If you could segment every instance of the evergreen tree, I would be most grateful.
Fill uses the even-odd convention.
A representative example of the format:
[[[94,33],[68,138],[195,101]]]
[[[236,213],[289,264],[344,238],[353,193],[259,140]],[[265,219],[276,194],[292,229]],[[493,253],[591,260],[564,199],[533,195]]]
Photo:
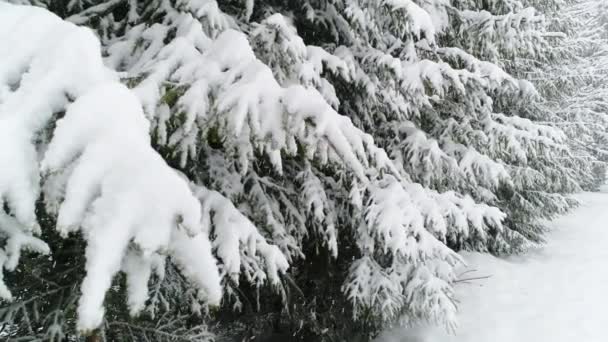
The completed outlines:
[[[220,323],[214,330],[220,338],[242,338],[280,332],[303,339],[368,338],[387,325],[427,320],[453,327],[457,319],[452,287],[462,260],[454,251],[468,249],[501,253],[519,252],[542,241],[542,220],[564,212],[575,204],[563,194],[579,190],[594,158],[572,158],[572,135],[556,122],[565,119],[542,100],[551,86],[521,80],[563,55],[540,12],[557,10],[541,1],[353,0],[268,0],[260,1],[170,0],[37,0],[26,3],[44,7],[71,23],[92,27],[102,45],[87,30],[66,23],[42,9],[0,4],[0,44],[12,47],[0,53],[0,127],[1,145],[19,147],[0,155],[1,162],[14,165],[17,173],[0,173],[0,196],[6,203],[0,226],[6,239],[4,269],[15,270],[22,246],[52,257],[31,257],[20,264],[30,272],[9,273],[0,295],[15,302],[0,309],[8,333],[18,336],[69,338],[98,329],[106,339],[205,340],[212,337],[205,324],[209,316]]]
[[[606,4],[600,1],[578,1],[553,13],[551,26],[563,32],[563,36],[556,35],[552,42],[559,57],[535,70],[532,77],[546,99],[545,110],[553,114],[552,125],[559,128],[567,135],[572,155],[566,161],[581,185],[587,190],[595,190],[605,182],[606,172],[607,152],[604,147],[607,141],[605,133],[607,126],[604,74],[606,70]]]

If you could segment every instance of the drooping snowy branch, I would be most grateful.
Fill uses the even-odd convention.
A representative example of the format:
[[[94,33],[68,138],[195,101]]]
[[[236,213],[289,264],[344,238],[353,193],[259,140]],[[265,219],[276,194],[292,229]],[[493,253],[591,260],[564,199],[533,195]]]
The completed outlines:
[[[113,277],[121,270],[127,274],[131,313],[136,314],[143,309],[147,294],[147,285],[153,269],[158,267],[158,259],[167,253],[199,290],[199,300],[217,306],[222,295],[217,268],[206,233],[201,230],[201,206],[186,184],[150,146],[149,126],[138,99],[103,65],[98,40],[88,29],[76,27],[41,9],[0,4],[2,8],[0,34],[12,36],[14,46],[2,54],[2,83],[11,87],[0,102],[0,118],[15,122],[14,134],[7,136],[15,151],[27,153],[23,163],[15,166],[28,177],[30,186],[7,187],[7,205],[17,221],[27,227],[35,226],[34,203],[38,197],[38,160],[36,148],[42,157],[39,168],[43,174],[55,180],[45,196],[50,203],[59,203],[57,228],[63,236],[79,230],[86,241],[86,276],[81,287],[78,326],[81,331],[92,331],[102,323],[104,298],[112,283]],[[48,253],[45,243],[19,237],[25,233],[37,231],[33,228],[20,230],[8,217],[3,223],[4,231],[9,232],[7,249],[11,256],[5,266],[10,269],[15,267],[21,245]],[[49,123],[53,115],[63,111],[63,118],[59,119],[47,147],[31,145],[35,134]],[[9,173],[5,182],[19,185],[22,175]],[[23,26],[23,20],[33,24]],[[34,100],[27,98],[36,93]],[[15,23],[11,18],[21,18]]]

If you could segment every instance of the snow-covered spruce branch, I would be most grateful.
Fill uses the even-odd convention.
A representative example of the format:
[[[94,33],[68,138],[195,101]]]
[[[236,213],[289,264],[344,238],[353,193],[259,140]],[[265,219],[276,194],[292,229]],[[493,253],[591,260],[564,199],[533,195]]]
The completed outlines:
[[[3,89],[0,105],[0,128],[11,130],[2,135],[10,149],[2,149],[2,165],[12,165],[20,172],[1,178],[0,189],[10,211],[1,215],[14,214],[14,221],[22,226],[11,225],[12,221],[4,220],[2,226],[8,235],[4,253],[16,257],[4,259],[4,268],[14,269],[21,245],[32,246],[23,234],[37,234],[34,205],[39,195],[38,174],[43,173],[44,179],[53,179],[51,187],[44,187],[49,210],[58,209],[57,229],[64,236],[79,230],[86,240],[86,275],[81,286],[81,294],[78,312],[78,328],[85,332],[96,328],[102,323],[105,292],[109,291],[114,275],[121,270],[127,274],[130,311],[135,314],[142,310],[147,296],[148,280],[153,272],[158,274],[166,254],[181,267],[183,272],[199,289],[199,300],[217,306],[221,297],[218,273],[207,236],[202,230],[200,204],[183,181],[150,146],[149,127],[138,100],[126,87],[117,82],[116,76],[103,65],[98,41],[91,31],[66,23],[44,10],[0,3],[0,34],[3,43],[11,44],[13,49],[4,51],[1,56],[0,79]],[[53,115],[65,110],[65,115],[57,123],[51,140],[39,145],[32,144],[36,134],[53,120]],[[48,252],[44,244],[40,241],[35,245],[39,251]],[[4,291],[4,299],[10,299],[10,294]],[[38,152],[43,159],[38,162]]]

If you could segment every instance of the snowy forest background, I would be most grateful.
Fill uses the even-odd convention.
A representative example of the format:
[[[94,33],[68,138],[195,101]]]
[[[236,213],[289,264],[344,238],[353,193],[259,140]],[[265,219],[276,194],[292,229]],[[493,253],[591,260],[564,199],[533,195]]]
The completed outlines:
[[[596,188],[606,180],[608,85],[604,80],[608,64],[608,5],[599,0],[14,0],[0,3],[0,263],[0,335],[18,341],[71,341],[87,337],[91,341],[224,341],[241,340],[366,341],[391,325],[430,321],[454,330],[458,317],[453,288],[462,278],[460,250],[475,250],[501,255],[520,253],[543,242],[544,222],[578,205],[568,194]]]

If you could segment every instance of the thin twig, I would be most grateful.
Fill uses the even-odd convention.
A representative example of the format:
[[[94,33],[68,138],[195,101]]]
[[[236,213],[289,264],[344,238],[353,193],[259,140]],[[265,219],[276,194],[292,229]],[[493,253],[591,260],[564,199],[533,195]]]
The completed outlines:
[[[466,278],[455,280],[454,283],[469,282],[467,281],[480,280],[487,279],[492,277],[492,275],[487,275],[489,276],[484,276],[476,277]]]

